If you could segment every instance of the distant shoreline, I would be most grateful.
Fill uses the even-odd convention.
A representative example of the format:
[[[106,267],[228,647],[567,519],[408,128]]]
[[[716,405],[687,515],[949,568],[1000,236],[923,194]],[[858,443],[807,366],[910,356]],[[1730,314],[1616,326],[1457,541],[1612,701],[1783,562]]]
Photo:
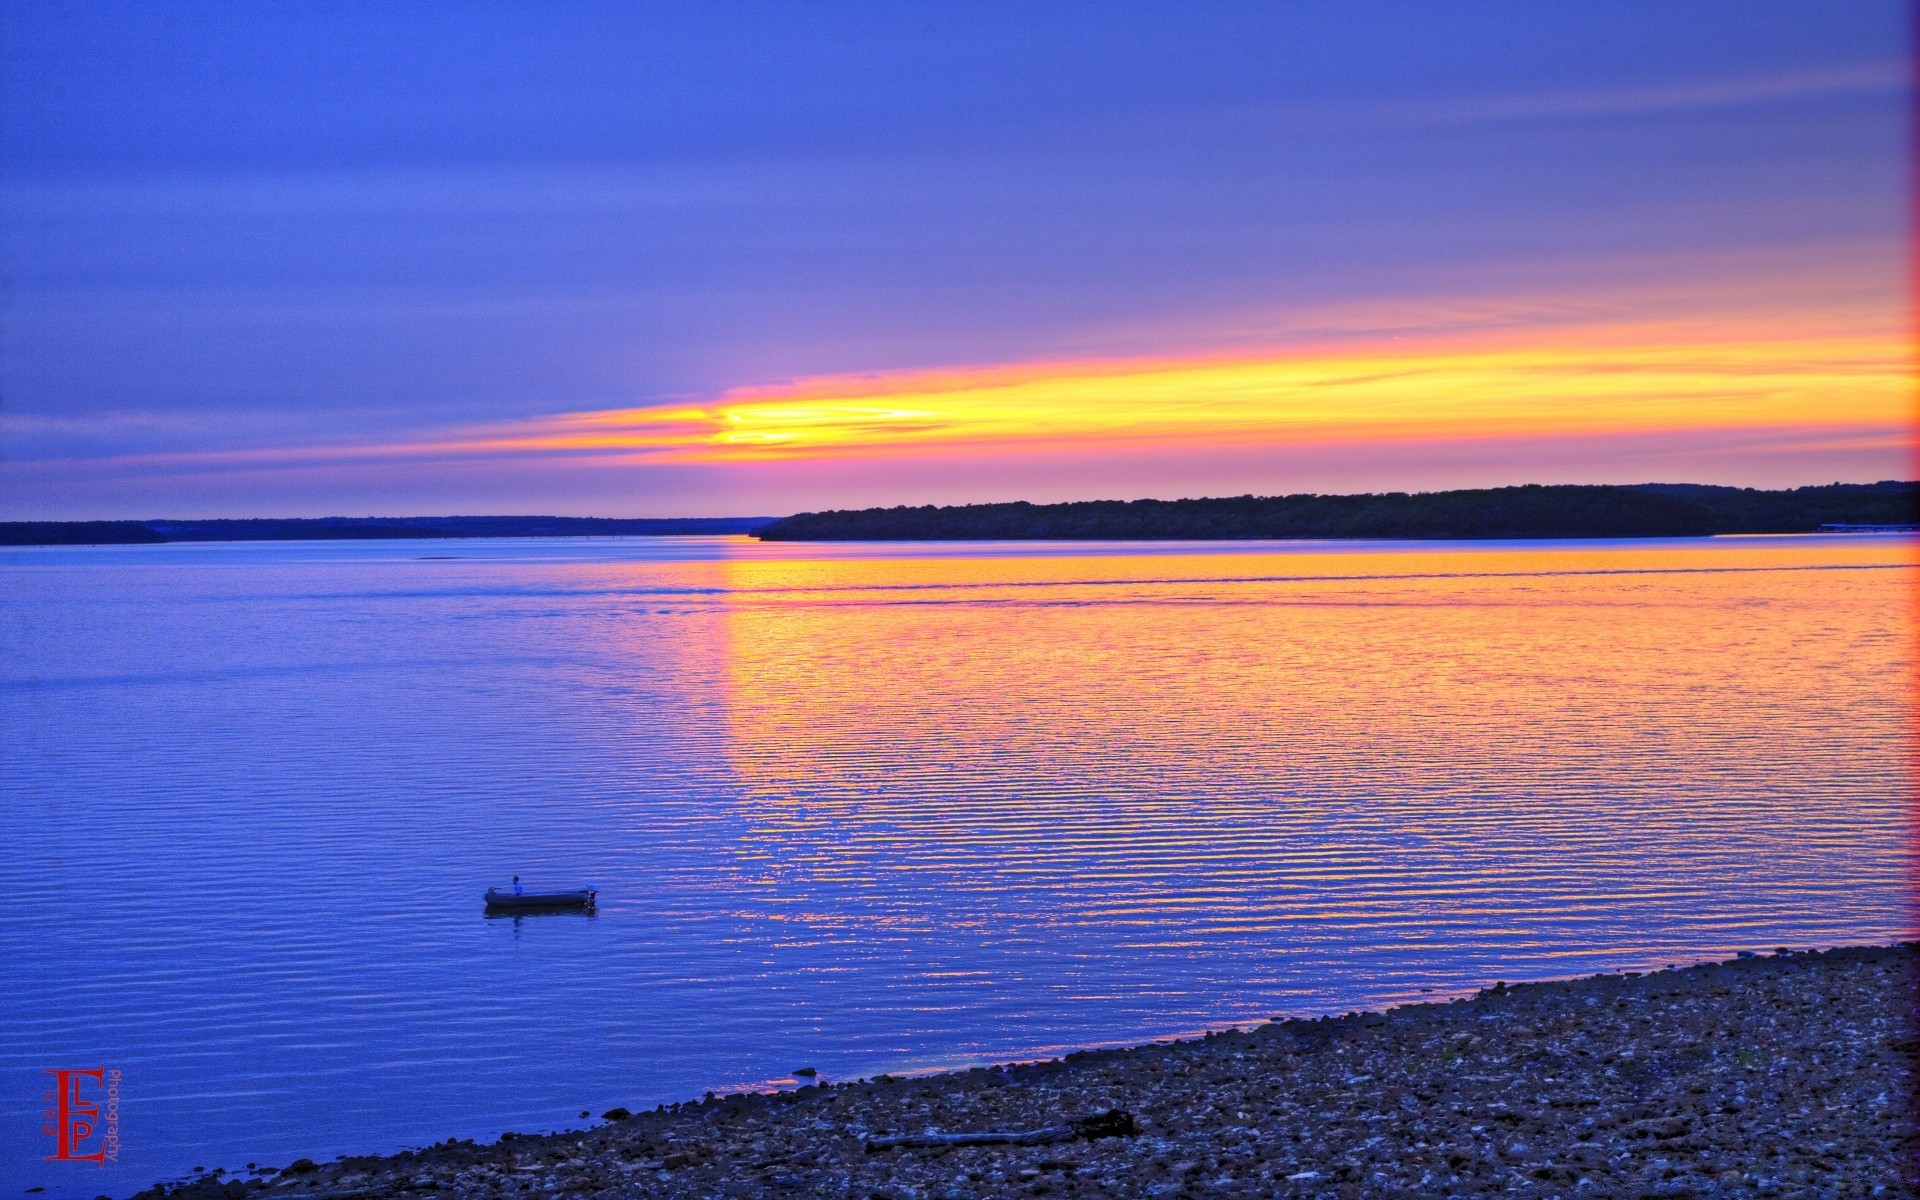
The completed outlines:
[[[137,1200],[236,1200],[271,1194],[292,1200],[437,1196],[468,1200],[554,1195],[582,1197],[842,1196],[971,1194],[1162,1195],[1195,1181],[1238,1195],[1321,1196],[1345,1183],[1392,1195],[1488,1194],[1637,1195],[1865,1194],[1909,1171],[1915,1054],[1912,1001],[1920,943],[1748,956],[1684,968],[1487,987],[1474,996],[1319,1019],[1289,1019],[1177,1041],[924,1076],[833,1082],[802,1075],[791,1090],[706,1097],[636,1114],[611,1109],[596,1128],[544,1134],[504,1134],[491,1145],[453,1139],[415,1151],[199,1175],[149,1188]],[[1026,1133],[1031,1140],[957,1146],[888,1145],[887,1138],[932,1133]]]
[[[288,518],[58,522],[0,522],[0,546],[45,545],[116,545],[191,542],[446,539],[542,537],[741,535],[751,533],[773,521],[773,517],[636,519],[535,516],[472,516],[452,517]]]
[[[1816,532],[1827,524],[1889,525],[1913,523],[1920,512],[1920,483],[1888,481],[1872,484],[1840,484],[1775,491],[1690,484],[1606,485],[1538,485],[1411,494],[1301,495],[1174,500],[1094,501],[1039,505],[1022,502],[942,507],[928,506],[804,513],[769,523],[752,534],[765,541],[1410,539],[1447,540],[1710,536],[1719,534]]]
[[[1083,501],[1049,504],[1027,502],[834,510],[779,517],[637,519],[545,516],[347,517],[55,522],[0,522],[0,546],[165,543],[169,542],[442,539],[541,537],[747,535],[766,541],[1281,540],[1459,540],[1709,536],[1725,534],[1813,533],[1825,526],[1904,526],[1920,522],[1920,482],[1888,480],[1870,484],[1835,484],[1772,491],[1698,484],[1544,485],[1415,493]]]

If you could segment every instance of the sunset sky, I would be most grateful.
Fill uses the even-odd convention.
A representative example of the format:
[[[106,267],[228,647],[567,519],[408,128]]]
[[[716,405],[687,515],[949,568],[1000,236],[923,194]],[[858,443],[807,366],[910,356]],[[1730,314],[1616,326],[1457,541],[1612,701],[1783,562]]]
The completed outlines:
[[[755,515],[873,504],[1423,489],[1532,482],[1698,481],[1767,486],[1912,477],[1907,5],[1886,0],[1651,3],[1334,3],[1238,4],[14,4],[0,7],[0,519],[544,512],[618,516]]]

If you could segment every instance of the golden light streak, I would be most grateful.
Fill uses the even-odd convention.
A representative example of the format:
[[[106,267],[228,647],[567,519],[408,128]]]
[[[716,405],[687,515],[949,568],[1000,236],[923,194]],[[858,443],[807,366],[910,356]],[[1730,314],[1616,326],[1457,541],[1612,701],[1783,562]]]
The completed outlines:
[[[464,443],[499,451],[649,451],[693,461],[901,452],[921,448],[1129,441],[1278,442],[1424,437],[1527,437],[1807,426],[1885,430],[1912,418],[1908,346],[1893,336],[1830,337],[1589,344],[1396,352],[1392,346],[1345,353],[1191,360],[1105,361],[811,380],[787,388],[731,391],[710,407],[614,410],[566,415]]]
[[[1109,359],[809,379],[783,387],[734,389],[709,403],[602,409],[464,430],[421,440],[127,456],[120,461],[241,467],[359,460],[553,458],[619,462],[739,463],[845,457],[1182,447],[1271,447],[1457,440],[1545,440],[1670,433],[1795,436],[1826,445],[1912,443],[1914,420],[1912,352],[1903,330],[1887,321],[1860,323],[1876,333],[1842,334],[1847,322],[1774,316],[1770,321],[1508,330],[1413,343],[1391,338],[1318,350],[1150,359]]]

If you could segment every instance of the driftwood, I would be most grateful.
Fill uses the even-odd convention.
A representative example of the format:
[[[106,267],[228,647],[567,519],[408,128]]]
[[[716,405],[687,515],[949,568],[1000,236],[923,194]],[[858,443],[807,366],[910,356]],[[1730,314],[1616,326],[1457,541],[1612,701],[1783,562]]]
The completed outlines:
[[[1133,1136],[1138,1130],[1133,1118],[1127,1111],[1114,1109],[1065,1124],[1024,1131],[989,1132],[934,1133],[867,1138],[865,1146],[868,1153],[897,1148],[945,1148],[980,1145],[1035,1145],[1112,1136]]]

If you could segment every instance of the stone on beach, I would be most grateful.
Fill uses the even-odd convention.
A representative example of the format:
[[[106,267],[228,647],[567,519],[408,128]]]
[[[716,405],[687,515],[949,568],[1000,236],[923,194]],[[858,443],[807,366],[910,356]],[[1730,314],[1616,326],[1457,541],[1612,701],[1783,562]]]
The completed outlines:
[[[1914,1019],[1917,943],[1753,957],[1681,969],[1491,987],[1472,998],[1313,1021],[1292,1020],[1175,1043],[1074,1054],[1063,1060],[689,1101],[586,1131],[463,1142],[242,1181],[207,1177],[149,1189],[141,1200],[229,1200],[265,1192],[292,1200],[355,1198],[824,1197],[908,1200],[997,1196],[1568,1197],[1912,1195]],[[923,1135],[1047,1131],[1049,1144],[942,1144]],[[1082,1118],[1119,1111],[1133,1136],[1050,1135]]]

